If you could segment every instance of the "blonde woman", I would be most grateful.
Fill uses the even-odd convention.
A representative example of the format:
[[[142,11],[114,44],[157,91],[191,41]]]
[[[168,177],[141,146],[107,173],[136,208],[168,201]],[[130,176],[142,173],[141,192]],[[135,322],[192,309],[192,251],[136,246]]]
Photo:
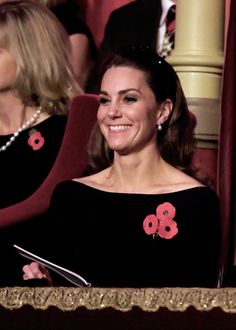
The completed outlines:
[[[32,195],[41,185],[48,175],[58,155],[66,126],[69,101],[73,95],[80,93],[80,88],[75,79],[71,63],[70,41],[63,27],[52,13],[46,7],[30,1],[11,1],[0,4],[0,170],[0,210],[7,207],[20,202]],[[2,253],[0,257],[3,261],[3,269],[6,256],[10,257],[5,248],[10,247],[18,235],[23,238],[23,233],[27,233],[29,228],[24,226],[24,230],[16,227],[14,233],[12,230],[0,231],[0,249]],[[32,221],[32,230],[36,231],[36,224]],[[4,272],[0,273],[0,286],[3,282],[1,280]]]

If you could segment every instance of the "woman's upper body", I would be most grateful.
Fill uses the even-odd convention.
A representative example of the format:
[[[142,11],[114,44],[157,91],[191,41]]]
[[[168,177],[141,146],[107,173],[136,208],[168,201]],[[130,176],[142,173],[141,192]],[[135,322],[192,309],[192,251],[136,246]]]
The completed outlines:
[[[29,1],[12,1],[0,5],[0,29],[1,33],[0,44],[0,144],[1,176],[2,188],[0,196],[0,207],[2,208],[18,202],[28,197],[40,186],[48,174],[55,160],[61,144],[66,124],[70,98],[80,90],[77,84],[72,70],[69,40],[63,28],[51,12],[44,7]]]
[[[1,166],[0,179],[1,183],[0,198],[0,207],[1,209],[20,202],[24,200],[34,193],[44,181],[50,172],[58,154],[61,146],[67,121],[67,116],[53,115],[32,127],[25,130],[19,135],[14,143],[4,152],[0,152],[0,162]],[[12,135],[8,135],[0,136],[0,145],[5,145]]]
[[[72,57],[69,39],[63,27],[53,14],[47,8],[32,1],[9,1],[0,4],[0,164],[1,174],[0,213],[9,207],[14,206],[28,198],[41,186],[51,170],[59,152],[67,121],[70,98],[80,92],[80,88],[77,83],[72,68]],[[12,245],[18,237],[26,243],[31,235],[39,231],[42,226],[40,218],[36,225],[36,220],[17,224],[14,228],[0,214],[0,256],[2,263],[0,275],[0,285],[15,284],[16,264],[15,253],[11,252]]]
[[[55,148],[59,147],[58,154],[47,177],[36,191],[27,198],[15,204],[0,209],[0,255],[1,261],[0,286],[17,286],[22,285],[22,276],[20,270],[24,263],[23,258],[17,255],[13,245],[27,246],[29,250],[34,250],[37,244],[34,236],[41,237],[45,234],[47,224],[45,214],[49,204],[51,193],[58,182],[82,175],[86,167],[87,163],[86,146],[92,126],[96,119],[97,101],[96,96],[84,95],[80,95],[73,99],[70,108],[67,121],[65,116],[51,116],[46,120],[35,126],[40,133],[45,139],[43,146],[41,145],[40,149],[34,151],[32,147],[36,144],[28,145],[29,136],[28,135],[29,130],[24,130],[12,146],[19,149],[19,153],[11,151],[11,148],[8,149],[9,153],[6,161],[2,159],[2,166],[8,166],[8,171],[11,171],[12,180],[5,180],[4,171],[1,177],[2,182],[1,201],[5,205],[21,198],[30,192],[29,187],[32,191],[50,167],[56,152]],[[63,125],[67,124],[61,145],[59,146],[59,140]],[[17,163],[20,168],[18,172],[15,168]],[[32,180],[25,180],[26,177]]]
[[[133,287],[162,286],[216,286],[217,282],[220,241],[220,227],[217,195],[188,173],[193,173],[191,162],[194,148],[193,126],[184,95],[176,73],[170,65],[151,50],[133,48],[111,57],[106,64],[102,78],[100,96],[100,106],[97,113],[98,123],[93,133],[90,148],[91,162],[96,173],[90,176],[63,183],[57,187],[52,198],[48,223],[59,231],[56,237],[52,237],[52,230],[48,230],[51,236],[47,250],[47,257],[77,271],[95,286],[129,286]],[[30,267],[25,269],[25,279],[33,277]]]
[[[201,186],[168,193],[128,193],[114,192],[98,189],[76,181],[67,181],[58,185],[53,195],[48,215],[48,226],[40,240],[47,242],[45,251],[35,248],[34,252],[47,259],[71,270],[79,274],[94,286],[107,287],[162,287],[166,286],[197,287],[215,287],[217,283],[218,259],[220,239],[220,228],[217,196],[211,189]],[[54,275],[54,285],[63,285],[68,286],[72,284]],[[157,222],[160,218],[159,231],[154,233],[154,227]],[[151,223],[153,227],[149,227]]]

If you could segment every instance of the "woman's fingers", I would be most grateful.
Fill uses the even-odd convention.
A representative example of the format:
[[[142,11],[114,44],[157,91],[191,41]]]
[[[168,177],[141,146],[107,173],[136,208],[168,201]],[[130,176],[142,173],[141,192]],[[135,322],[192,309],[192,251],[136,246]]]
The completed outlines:
[[[33,262],[30,264],[25,265],[22,269],[24,273],[23,275],[23,279],[25,280],[30,279],[34,279],[36,278],[41,279],[46,277],[44,268],[40,266],[37,262]]]

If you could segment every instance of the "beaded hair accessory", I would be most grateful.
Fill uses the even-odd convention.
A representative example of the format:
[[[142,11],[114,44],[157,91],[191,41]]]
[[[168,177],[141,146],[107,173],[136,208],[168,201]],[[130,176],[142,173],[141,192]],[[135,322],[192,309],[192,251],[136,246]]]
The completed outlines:
[[[148,54],[150,57],[152,64],[168,64],[162,56],[158,55],[158,53],[149,46],[133,45],[132,46],[128,46],[123,48],[120,52],[121,55],[124,56],[128,54],[134,54],[138,57],[146,56]]]

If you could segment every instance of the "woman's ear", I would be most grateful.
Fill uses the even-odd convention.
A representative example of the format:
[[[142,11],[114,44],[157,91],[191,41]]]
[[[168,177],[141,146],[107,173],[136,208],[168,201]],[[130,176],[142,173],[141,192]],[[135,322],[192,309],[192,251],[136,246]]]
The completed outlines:
[[[160,108],[157,114],[157,125],[162,125],[169,117],[172,112],[173,108],[173,104],[171,100],[170,99],[166,99],[165,101],[161,103]]]

